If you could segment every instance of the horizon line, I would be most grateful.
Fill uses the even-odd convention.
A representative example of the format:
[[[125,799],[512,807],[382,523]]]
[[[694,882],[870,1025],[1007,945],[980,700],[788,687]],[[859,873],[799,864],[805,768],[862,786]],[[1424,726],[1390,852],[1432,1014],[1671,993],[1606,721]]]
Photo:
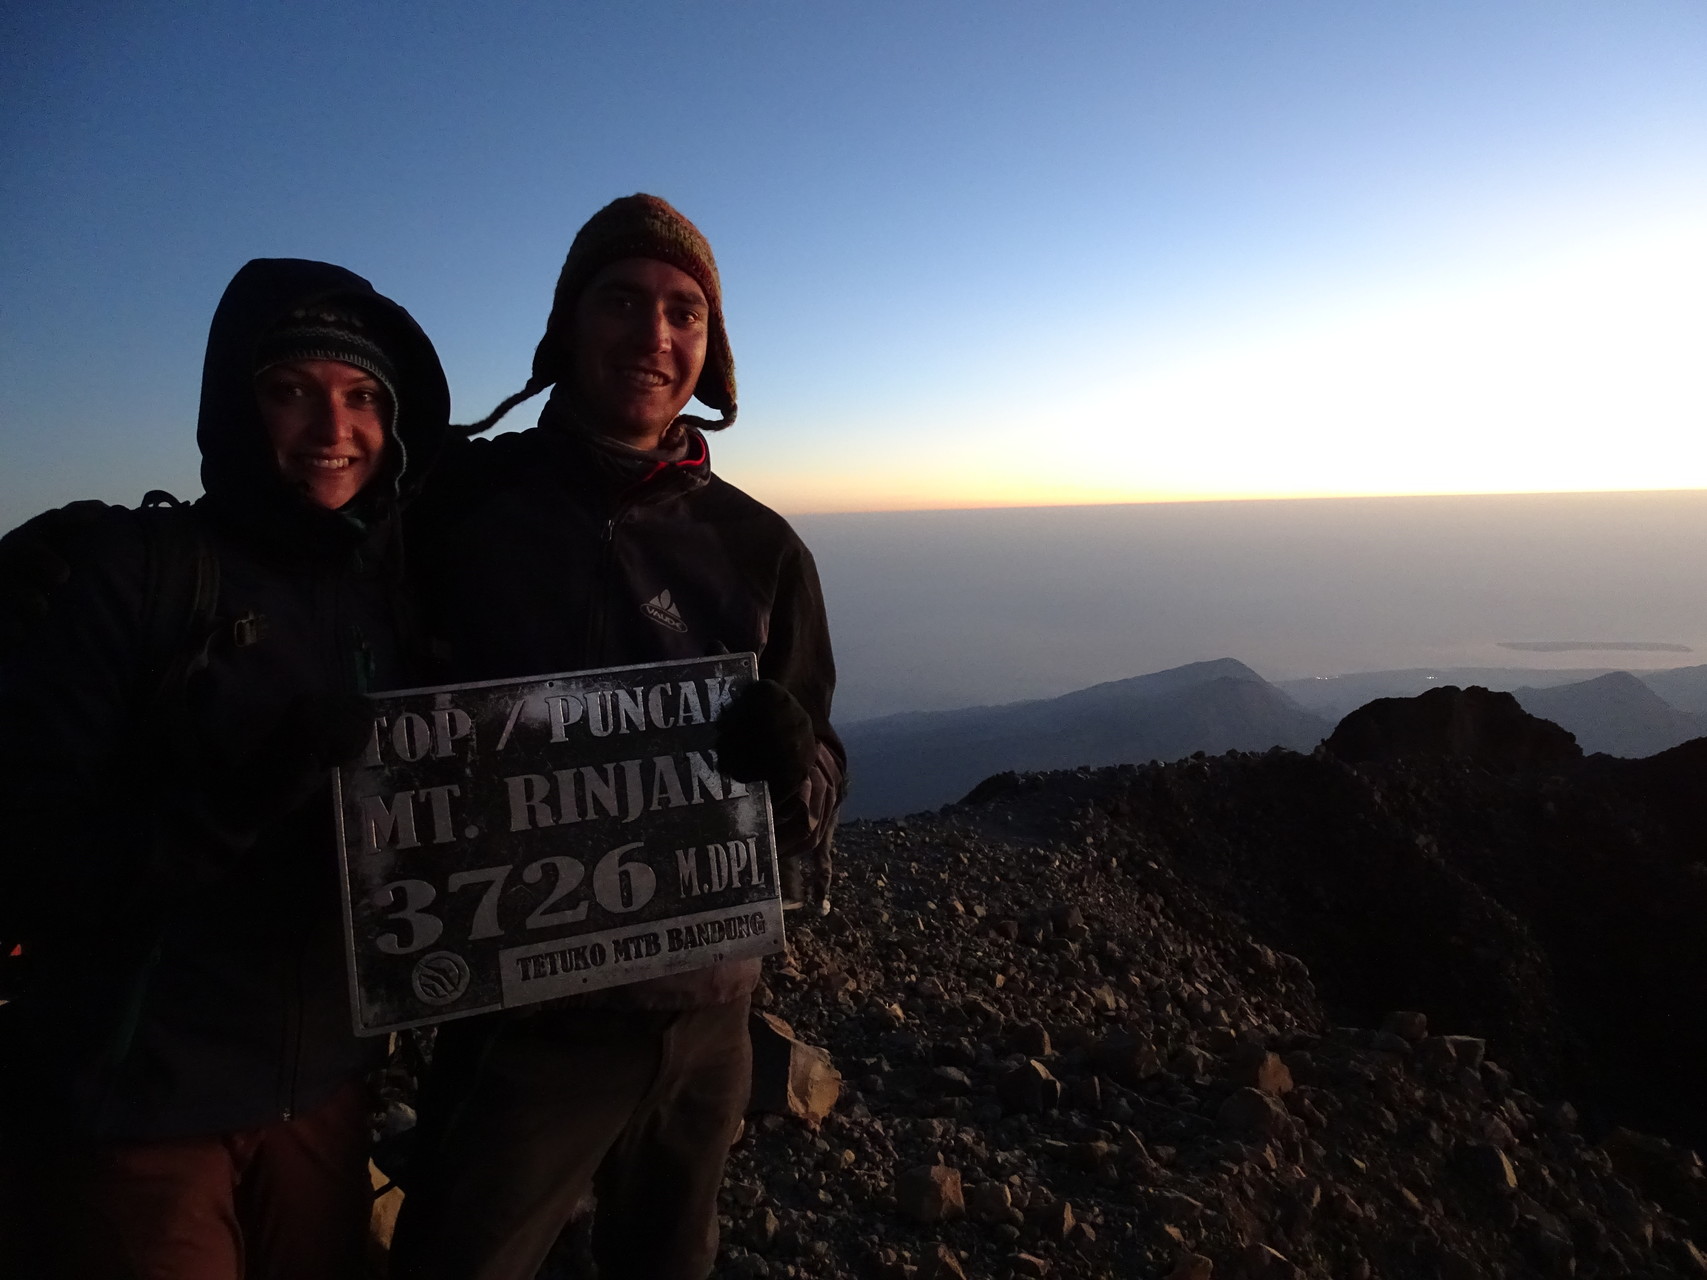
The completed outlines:
[[[1025,503],[996,500],[966,502],[950,505],[793,509],[782,512],[790,518],[865,515],[950,513],[965,511],[1028,511],[1112,507],[1279,503],[1380,501],[1408,499],[1433,500],[1472,498],[1529,498],[1643,495],[1707,495],[1707,487],[1667,487],[1643,488],[1530,490],[1468,490],[1401,492],[1158,496],[1120,500],[1056,501]]]

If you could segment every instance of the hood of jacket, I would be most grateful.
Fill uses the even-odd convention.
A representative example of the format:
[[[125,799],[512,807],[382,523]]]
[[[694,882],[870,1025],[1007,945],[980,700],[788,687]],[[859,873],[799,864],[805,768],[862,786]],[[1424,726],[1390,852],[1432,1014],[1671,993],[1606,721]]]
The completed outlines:
[[[201,476],[208,500],[220,517],[260,540],[308,554],[332,554],[363,543],[375,526],[389,521],[399,503],[416,493],[445,439],[450,407],[448,385],[432,342],[404,308],[377,292],[366,279],[335,265],[302,259],[255,259],[239,270],[224,292],[211,323],[204,366],[197,434],[202,459]],[[396,368],[397,413],[384,468],[363,494],[339,511],[328,510],[311,503],[281,476],[259,409],[254,383],[259,342],[298,308],[327,304],[354,310],[370,326]]]

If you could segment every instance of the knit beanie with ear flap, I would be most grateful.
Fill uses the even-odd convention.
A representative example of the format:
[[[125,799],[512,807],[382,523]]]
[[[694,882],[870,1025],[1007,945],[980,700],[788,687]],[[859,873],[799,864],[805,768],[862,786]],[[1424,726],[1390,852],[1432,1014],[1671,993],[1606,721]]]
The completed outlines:
[[[710,308],[705,363],[693,394],[700,402],[720,412],[721,418],[714,422],[692,417],[687,420],[705,429],[720,429],[734,422],[737,410],[734,366],[724,322],[719,276],[708,240],[692,223],[662,198],[642,193],[616,199],[592,216],[574,238],[558,280],[546,329],[533,357],[532,375],[524,389],[505,400],[489,416],[464,429],[470,436],[487,430],[515,405],[571,376],[569,333],[576,301],[590,280],[608,264],[630,257],[659,260],[690,275],[704,292]]]

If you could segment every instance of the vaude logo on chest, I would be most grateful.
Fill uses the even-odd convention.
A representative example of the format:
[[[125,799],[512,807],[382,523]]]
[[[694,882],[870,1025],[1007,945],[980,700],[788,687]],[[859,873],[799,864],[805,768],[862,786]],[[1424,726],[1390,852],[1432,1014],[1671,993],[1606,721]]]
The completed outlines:
[[[654,622],[680,633],[685,633],[688,629],[672,599],[670,592],[666,589],[642,606],[643,612]]]

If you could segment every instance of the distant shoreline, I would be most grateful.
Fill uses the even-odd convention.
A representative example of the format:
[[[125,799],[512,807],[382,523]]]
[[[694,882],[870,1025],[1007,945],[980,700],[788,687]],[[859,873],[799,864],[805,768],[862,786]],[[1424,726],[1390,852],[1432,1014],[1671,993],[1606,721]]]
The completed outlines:
[[[1498,642],[1498,647],[1515,651],[1548,653],[1586,651],[1693,653],[1691,646],[1676,643],[1631,641],[1578,641],[1550,640],[1546,641]]]

